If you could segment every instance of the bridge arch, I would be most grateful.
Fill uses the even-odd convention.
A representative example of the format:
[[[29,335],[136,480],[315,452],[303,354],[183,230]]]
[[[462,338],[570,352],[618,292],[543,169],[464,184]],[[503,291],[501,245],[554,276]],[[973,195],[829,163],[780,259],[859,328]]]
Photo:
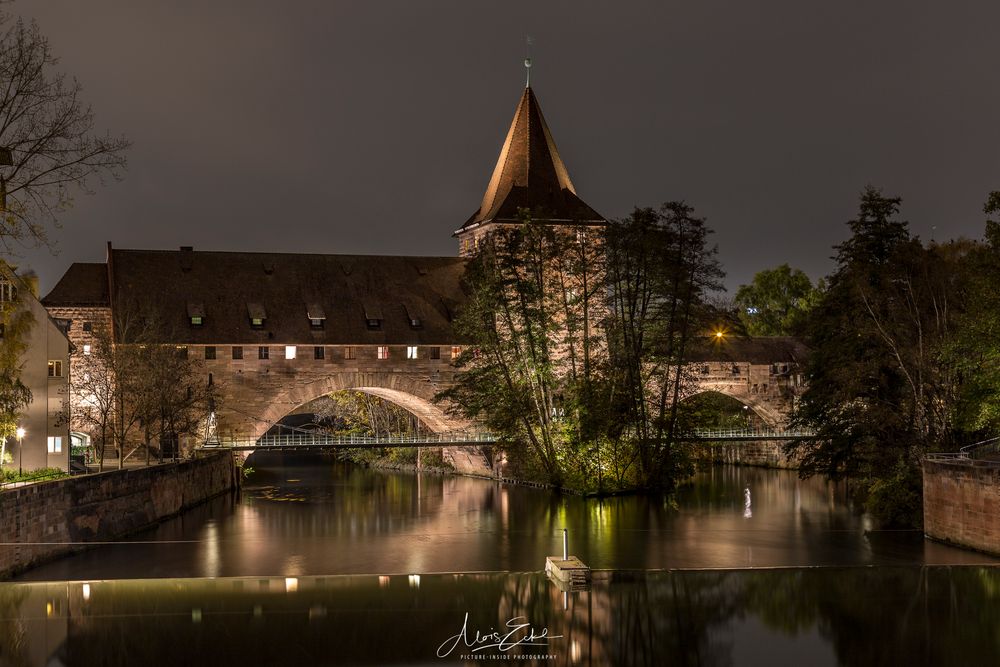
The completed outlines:
[[[258,438],[281,419],[298,408],[316,399],[337,391],[360,391],[379,397],[402,408],[415,416],[431,431],[437,433],[469,428],[469,422],[449,415],[444,407],[431,401],[441,387],[430,379],[389,372],[365,373],[335,372],[306,382],[294,383],[291,387],[271,393],[263,392],[256,398],[258,409],[251,415],[248,410],[241,410],[246,414],[234,414],[235,421],[244,423],[243,432]]]
[[[787,422],[785,415],[752,394],[744,392],[733,391],[724,386],[708,386],[694,388],[682,397],[681,402],[686,401],[709,394],[718,394],[733,399],[753,411],[765,424],[768,429],[781,429]]]

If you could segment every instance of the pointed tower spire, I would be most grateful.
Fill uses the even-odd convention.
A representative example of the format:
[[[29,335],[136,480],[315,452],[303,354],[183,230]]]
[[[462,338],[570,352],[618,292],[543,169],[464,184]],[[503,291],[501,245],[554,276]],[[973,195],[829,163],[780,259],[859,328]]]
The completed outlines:
[[[519,210],[530,209],[535,221],[550,224],[583,225],[604,225],[607,220],[578,197],[542,113],[532,88],[528,84],[522,94],[480,207],[454,235],[459,237],[463,253],[467,250],[468,243],[462,243],[469,234],[490,224],[516,224],[520,222]]]

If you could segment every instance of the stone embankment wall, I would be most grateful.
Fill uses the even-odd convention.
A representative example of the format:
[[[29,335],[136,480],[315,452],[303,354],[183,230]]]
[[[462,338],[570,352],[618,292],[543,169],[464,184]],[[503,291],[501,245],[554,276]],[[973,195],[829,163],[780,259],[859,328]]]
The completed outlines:
[[[923,464],[923,502],[925,535],[929,538],[993,554],[1000,555],[1000,466],[995,462],[974,461],[969,459],[931,461],[925,460]]]
[[[231,454],[225,452],[196,459],[145,468],[118,470],[39,483],[0,492],[0,578],[6,578],[19,571],[48,560],[86,547],[86,543],[114,540],[168,518],[234,488],[239,479]]]
[[[703,462],[790,469],[796,469],[800,466],[797,458],[786,456],[783,451],[783,443],[778,441],[751,441],[747,442],[735,442],[720,444],[705,443],[696,445],[695,452],[695,458]]]

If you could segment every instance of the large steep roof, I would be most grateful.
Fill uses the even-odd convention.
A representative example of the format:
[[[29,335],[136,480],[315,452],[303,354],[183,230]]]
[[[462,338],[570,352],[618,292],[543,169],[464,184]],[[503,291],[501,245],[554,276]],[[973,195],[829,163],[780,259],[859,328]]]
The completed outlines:
[[[311,344],[320,345],[443,345],[457,343],[451,320],[464,298],[460,282],[467,260],[454,257],[375,256],[198,251],[185,247],[179,251],[116,249],[110,250],[111,276],[110,296],[116,310],[128,310],[135,303],[158,329],[157,338],[163,343],[217,345]],[[109,303],[107,264],[74,265],[44,301],[48,306]],[[322,328],[312,328],[310,318],[324,319]],[[264,325],[254,328],[250,319],[260,316]],[[367,319],[380,320],[378,328],[369,329]],[[190,317],[201,316],[202,325],[192,326]]]
[[[73,263],[56,285],[41,301],[46,307],[71,306],[110,306],[109,298],[107,264],[103,263]]]
[[[526,86],[519,103],[480,207],[455,234],[490,221],[513,222],[518,220],[519,209],[526,208],[531,210],[537,219],[547,221],[570,222],[576,224],[605,224],[605,219],[578,197],[567,170],[560,156],[532,89]]]

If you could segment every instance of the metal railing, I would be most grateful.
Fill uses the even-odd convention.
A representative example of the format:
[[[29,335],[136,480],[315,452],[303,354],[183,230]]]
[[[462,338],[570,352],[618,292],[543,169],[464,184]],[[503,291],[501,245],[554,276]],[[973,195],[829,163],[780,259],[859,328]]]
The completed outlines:
[[[962,447],[958,452],[943,452],[926,454],[923,459],[931,461],[946,461],[968,465],[1000,466],[1000,460],[981,458],[986,455],[1000,453],[1000,437],[994,437]]]
[[[427,447],[447,445],[493,444],[499,439],[494,434],[483,431],[452,431],[447,432],[412,435],[382,435],[376,436],[354,435],[339,435],[316,432],[303,432],[265,436],[255,439],[251,437],[221,437],[216,442],[203,444],[202,449],[284,449],[307,448],[373,448],[396,447]]]
[[[343,435],[301,430],[290,434],[266,435],[256,439],[251,436],[224,436],[202,445],[202,449],[254,450],[262,449],[339,448],[436,447],[446,445],[459,445],[494,444],[500,440],[499,436],[488,431],[467,430],[411,435]],[[710,429],[697,431],[677,438],[683,441],[730,441],[791,440],[813,437],[815,432],[802,429]]]
[[[696,441],[745,441],[768,440],[794,440],[815,437],[815,431],[804,429],[702,429],[695,430],[692,434],[680,437],[679,440]]]

